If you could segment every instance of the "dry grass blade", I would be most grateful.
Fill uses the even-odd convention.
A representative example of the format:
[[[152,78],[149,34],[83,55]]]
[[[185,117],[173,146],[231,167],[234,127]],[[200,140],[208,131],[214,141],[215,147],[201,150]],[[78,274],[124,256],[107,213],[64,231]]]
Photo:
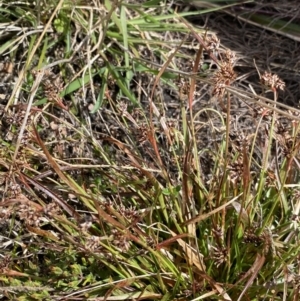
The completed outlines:
[[[28,231],[29,231],[36,234],[37,235],[44,237],[47,239],[49,239],[53,241],[58,242],[59,240],[59,238],[54,235],[49,231],[27,225],[27,227]]]
[[[42,80],[44,73],[42,70],[41,72],[39,72],[36,78],[31,91],[30,98],[27,105],[25,115],[22,124],[22,126],[19,133],[16,145],[14,154],[13,161],[15,161],[18,155],[18,153],[22,138],[27,124],[28,118],[29,117],[33,102],[39,86]]]
[[[0,202],[0,206],[2,206],[4,207],[13,205],[18,204],[24,204],[29,205],[36,209],[38,211],[42,211],[43,209],[44,208],[40,205],[30,200],[23,194],[19,194],[17,198],[15,198],[3,199],[1,203]]]
[[[11,277],[30,277],[30,275],[25,273],[22,273],[18,271],[9,269],[6,269],[0,273],[3,275],[5,275]]]
[[[197,34],[193,26],[192,26],[184,19],[180,17],[179,17],[183,24],[185,24],[193,34],[195,38],[199,41],[199,43],[206,51],[209,55],[212,60],[218,65],[219,65],[219,61],[218,60],[215,56],[210,50],[207,46],[205,42],[201,37],[201,36]]]
[[[150,107],[150,115],[151,135],[152,135],[151,140],[152,144],[154,147],[157,157],[160,161],[161,165],[163,165],[158,151],[156,142],[154,138],[154,128],[152,120],[153,101],[155,93],[155,91],[161,77],[166,70],[173,59],[176,55],[179,49],[180,49],[184,42],[184,40],[182,40],[179,44],[172,52],[165,63],[160,69],[158,74],[155,79],[151,93],[150,99],[149,100],[151,104]],[[170,144],[171,145],[172,145],[172,141],[170,137],[168,129],[163,119],[161,117],[161,122],[166,135]]]
[[[217,213],[223,210],[231,204],[233,203],[242,196],[242,193],[241,193],[228,202],[222,205],[217,208],[210,211],[209,213],[205,214],[201,214],[191,219],[184,222],[184,225],[188,225],[190,224],[197,223],[204,220]]]
[[[189,94],[189,108],[191,116],[191,120],[192,118],[192,104],[193,102],[196,89],[196,78],[192,76],[191,81],[190,89]],[[197,54],[193,67],[193,73],[196,74],[199,72],[199,68],[201,60],[203,53],[204,45],[201,44],[198,51],[197,50]]]
[[[247,282],[244,288],[237,301],[241,301],[248,288],[251,286],[257,275],[261,269],[265,261],[265,257],[266,256],[257,254],[257,256],[253,265],[249,271],[246,274],[239,282],[241,281],[250,274],[252,274],[248,281]]]
[[[203,255],[194,251],[191,246],[186,243],[182,238],[172,231],[170,231],[170,232],[175,240],[176,238],[176,240],[183,249],[186,255],[189,265],[195,265],[199,271],[205,273],[206,269],[206,267],[203,261]]]
[[[127,154],[131,161],[133,166],[140,170],[149,180],[154,183],[155,182],[155,178],[153,174],[146,169],[141,166],[141,165],[129,149],[121,142],[111,137],[106,137],[108,138],[103,138],[103,140],[109,141],[115,144],[116,145],[123,151]]]
[[[66,184],[74,191],[78,193],[82,193],[82,191],[79,191],[77,187],[72,181],[67,178],[61,170],[61,168],[52,157],[48,150],[41,139],[35,126],[33,126],[35,137],[39,145],[42,149],[47,158],[48,161],[50,165],[55,171],[56,173],[65,184]]]
[[[31,183],[34,187],[38,189],[44,193],[57,203],[58,205],[64,209],[67,213],[78,221],[80,218],[80,216],[74,209],[61,199],[55,195],[55,194],[45,187],[38,182],[22,173],[20,173],[21,177],[23,178],[23,182],[26,182],[24,181]]]
[[[276,102],[272,100],[265,97],[259,95],[255,95],[252,93],[242,90],[230,86],[226,86],[225,89],[232,94],[238,97],[242,100],[246,102],[248,101],[257,103],[259,105],[270,110],[278,113],[283,116],[287,117],[290,119],[300,121],[300,117],[296,116],[300,115],[300,110],[297,109],[279,102]],[[290,113],[277,108],[277,107],[281,107],[284,109],[289,110],[293,112],[298,115],[292,115]],[[273,105],[269,105],[268,103],[272,104]]]
[[[101,222],[103,220],[116,228],[122,231],[124,236],[133,241],[144,247],[147,245],[142,241],[142,240],[135,236],[136,235],[131,234],[130,229],[129,230],[126,226],[119,222],[109,214],[106,213],[99,205],[97,200],[93,199],[95,206],[98,212],[99,221]]]
[[[221,295],[224,300],[229,301],[233,301],[230,297],[226,292],[222,286],[215,281],[210,277],[208,275],[206,272],[206,267],[203,261],[203,255],[194,251],[185,241],[179,237],[183,237],[179,235],[179,236],[175,233],[173,231],[169,230],[174,239],[179,243],[183,250],[186,255],[189,265],[194,265],[198,270],[198,272],[201,276],[204,279],[209,282],[212,287]]]

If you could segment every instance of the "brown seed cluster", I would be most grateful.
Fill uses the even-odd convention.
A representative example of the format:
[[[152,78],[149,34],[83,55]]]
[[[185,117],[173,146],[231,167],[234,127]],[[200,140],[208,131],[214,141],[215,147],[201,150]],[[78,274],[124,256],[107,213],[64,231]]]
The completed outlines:
[[[63,103],[61,96],[58,94],[63,90],[64,84],[62,81],[61,76],[58,76],[52,72],[48,70],[46,70],[44,75],[42,83],[42,86],[44,90],[45,95],[49,101],[57,105],[63,109],[67,109],[67,108]],[[37,75],[37,71],[32,74]]]
[[[269,72],[265,71],[263,75],[261,77],[261,83],[266,86],[272,89],[272,91],[275,91],[279,89],[282,90],[284,90],[285,86],[285,83],[279,78],[277,74],[273,74]]]
[[[206,49],[210,51],[215,55],[218,50],[220,46],[220,39],[215,35],[213,35],[206,38]]]
[[[243,241],[244,239],[244,243],[250,244],[254,244],[256,247],[261,245],[263,242],[263,238],[255,233],[256,229],[252,228],[247,229],[245,231]]]
[[[227,248],[223,247],[225,248],[214,248],[213,256],[211,257],[215,260],[214,264],[218,267],[226,262],[228,258],[228,252]]]
[[[223,56],[223,58],[219,65],[219,69],[214,73],[213,78],[214,85],[213,94],[214,95],[218,97],[222,97],[225,91],[225,87],[230,85],[235,79],[236,78],[236,74],[233,68],[236,61],[236,57],[235,53],[230,50],[227,50]]]
[[[43,220],[42,215],[43,217],[43,213],[33,206],[31,204],[27,203],[23,203],[18,206],[17,215],[19,216],[20,220],[25,222],[25,224],[32,226],[39,226],[40,224]]]
[[[149,130],[149,126],[144,124],[141,124],[136,131],[136,134],[137,140],[140,146],[143,146],[148,140]]]

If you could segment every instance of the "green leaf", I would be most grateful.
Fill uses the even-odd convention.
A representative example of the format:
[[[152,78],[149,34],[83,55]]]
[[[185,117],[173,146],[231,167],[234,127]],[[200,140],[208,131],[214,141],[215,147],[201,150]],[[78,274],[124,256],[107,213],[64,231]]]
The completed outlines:
[[[63,274],[63,270],[56,266],[57,267],[52,267],[51,270],[55,275],[59,276]]]
[[[124,81],[124,78],[121,77],[119,73],[115,70],[115,68],[112,64],[108,63],[107,62],[107,66],[110,72],[116,81],[119,87],[123,93],[124,95],[128,97],[130,101],[136,105],[140,105],[139,104],[135,97],[129,90],[126,85]]]
[[[105,95],[106,90],[107,86],[108,69],[107,68],[104,70],[104,74],[102,76],[102,83],[100,91],[98,95],[97,100],[91,112],[93,114],[98,111],[101,106],[102,106]]]
[[[59,18],[54,19],[53,24],[54,27],[57,32],[61,34],[65,32],[69,25],[69,21],[67,19],[64,15],[61,14],[57,17]]]
[[[75,264],[71,265],[71,267],[73,276],[81,275],[82,273],[81,266],[78,264]]]
[[[162,190],[162,193],[167,196],[169,196],[171,193],[169,189],[167,188],[166,188]]]

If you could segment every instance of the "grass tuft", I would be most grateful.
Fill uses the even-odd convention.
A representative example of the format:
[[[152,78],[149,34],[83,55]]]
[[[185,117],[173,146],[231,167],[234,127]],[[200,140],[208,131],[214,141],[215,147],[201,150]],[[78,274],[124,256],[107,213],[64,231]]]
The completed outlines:
[[[20,2],[16,8],[4,0],[0,12],[1,48],[1,70],[6,75],[0,88],[1,138],[0,177],[1,200],[0,204],[1,254],[0,266],[1,298],[11,300],[299,300],[299,120],[299,110],[280,101],[286,83],[275,73],[258,71],[260,83],[244,85],[238,70],[240,56],[236,52],[223,46],[216,33],[189,23],[188,18],[209,13],[227,13],[249,8],[249,2],[239,6],[231,0],[229,4],[191,1],[198,11],[186,9],[187,3],[175,4],[171,1],[96,1],[89,3],[82,1],[52,1]]]

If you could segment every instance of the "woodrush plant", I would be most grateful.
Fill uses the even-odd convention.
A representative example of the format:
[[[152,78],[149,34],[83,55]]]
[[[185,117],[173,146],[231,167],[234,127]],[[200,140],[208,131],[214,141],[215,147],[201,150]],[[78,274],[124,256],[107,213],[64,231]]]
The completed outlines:
[[[103,300],[202,300],[253,300],[270,299],[297,300],[298,292],[298,183],[298,111],[292,108],[288,111],[278,103],[278,90],[284,86],[274,74],[264,74],[261,78],[264,85],[273,92],[273,100],[232,85],[235,79],[233,52],[222,48],[216,37],[198,30],[180,17],[193,13],[177,14],[167,0],[162,6],[152,1],[140,4],[108,1],[90,6],[60,1],[51,13],[43,15],[46,25],[41,36],[33,36],[26,66],[16,82],[20,84],[38,61],[40,72],[36,73],[32,89],[24,98],[28,100],[25,104],[7,101],[3,116],[12,115],[18,109],[23,119],[13,125],[12,140],[2,137],[6,152],[1,162],[3,177],[1,211],[3,257],[0,270],[4,296],[9,299],[24,300],[60,300],[64,299]],[[253,127],[249,133],[242,127],[235,130],[233,126],[233,105],[237,100],[246,102],[252,114]],[[47,34],[50,25],[57,26],[55,19],[71,11],[70,22],[64,31],[56,29],[63,46],[60,55],[52,57],[53,63],[46,59],[52,55],[51,45],[55,45],[55,35]],[[208,85],[213,93],[207,106],[195,111],[197,97],[201,98],[203,85]],[[170,115],[163,91],[175,92],[178,111],[175,117]],[[203,76],[202,61],[205,56],[212,58],[216,66]],[[21,85],[13,88],[11,99],[21,90]],[[8,121],[3,129],[8,133],[12,128]],[[190,51],[196,56],[192,67]],[[193,51],[190,41],[198,41]],[[41,52],[37,45],[45,45]],[[171,37],[173,41],[163,42]]]

